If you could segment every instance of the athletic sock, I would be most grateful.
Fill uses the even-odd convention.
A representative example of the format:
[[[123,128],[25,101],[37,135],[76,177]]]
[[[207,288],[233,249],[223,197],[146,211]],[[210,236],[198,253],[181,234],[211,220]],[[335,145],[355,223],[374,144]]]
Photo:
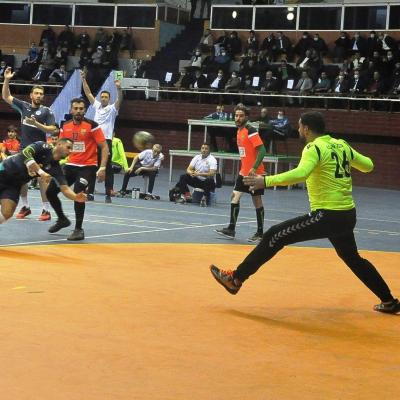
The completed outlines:
[[[22,206],[23,207],[29,208],[28,197],[29,196],[20,196],[20,198]]]
[[[264,207],[261,207],[256,209],[257,225],[257,233],[263,233],[264,217]]]
[[[50,210],[50,206],[49,202],[45,201],[47,202],[42,202],[42,206],[43,210],[48,211]]]
[[[83,219],[84,219],[85,205],[84,203],[74,202],[75,218],[76,218],[75,225],[75,229],[82,229]]]
[[[7,220],[0,211],[0,224],[4,224]]]
[[[228,229],[235,230],[236,225],[240,209],[240,203],[234,204],[235,203],[231,203],[230,219],[230,223],[229,224]]]

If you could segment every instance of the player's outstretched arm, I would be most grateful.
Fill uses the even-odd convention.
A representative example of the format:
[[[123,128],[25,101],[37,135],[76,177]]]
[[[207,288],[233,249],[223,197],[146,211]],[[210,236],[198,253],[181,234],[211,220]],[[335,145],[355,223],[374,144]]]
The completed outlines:
[[[121,86],[121,82],[122,81],[118,80],[116,81],[115,82],[116,87],[117,91],[117,95],[118,94],[116,102],[114,104],[115,107],[117,111],[118,111],[121,105],[123,98],[123,94]]]
[[[12,72],[12,71],[11,67],[7,67],[4,73],[4,80],[2,88],[2,99],[10,105],[12,105],[13,100],[13,96],[11,94],[9,86],[9,83],[11,79],[14,75],[16,73]]]
[[[92,93],[86,79],[86,75],[84,71],[82,71],[80,72],[81,76],[82,84],[84,92],[90,103],[91,104],[93,104],[95,102],[95,98]]]

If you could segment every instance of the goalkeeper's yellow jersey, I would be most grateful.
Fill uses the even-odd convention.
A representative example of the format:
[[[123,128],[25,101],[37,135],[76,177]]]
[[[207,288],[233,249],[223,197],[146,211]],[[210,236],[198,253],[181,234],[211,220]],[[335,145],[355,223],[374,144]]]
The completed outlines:
[[[273,176],[269,176],[265,177],[266,186],[285,186],[306,181],[310,205],[312,211],[319,209],[338,210],[348,210],[354,208],[355,206],[352,194],[352,187],[351,168],[353,167],[363,172],[370,172],[373,168],[373,163],[371,159],[357,152],[344,140],[332,138],[330,135],[318,136],[313,142],[307,144],[303,150],[299,165],[293,170]]]

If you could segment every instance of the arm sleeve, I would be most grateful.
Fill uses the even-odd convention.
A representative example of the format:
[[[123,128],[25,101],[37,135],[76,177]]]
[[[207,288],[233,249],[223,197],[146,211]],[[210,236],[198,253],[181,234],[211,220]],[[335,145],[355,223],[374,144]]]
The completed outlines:
[[[24,158],[24,163],[33,160],[35,155],[39,155],[44,151],[50,147],[44,142],[42,142],[38,141],[40,142],[35,142],[28,146],[23,149],[22,154]]]
[[[11,106],[12,108],[21,114],[22,114],[25,102],[14,97],[13,96],[13,100]]]
[[[314,145],[309,145],[304,148],[301,159],[298,166],[294,169],[280,174],[265,177],[265,183],[266,187],[271,186],[284,186],[291,185],[297,183],[304,182],[308,177],[317,165],[319,161],[318,153]]]
[[[46,121],[46,124],[49,125],[55,125],[55,117],[51,109],[49,107],[48,109]]]
[[[358,170],[362,172],[367,173],[372,171],[374,167],[373,161],[368,157],[365,156],[351,148],[352,158],[350,164],[353,167]]]
[[[211,159],[210,164],[210,170],[217,170],[217,166],[218,166],[216,158],[212,158],[214,159]]]
[[[191,161],[189,165],[189,167],[190,167],[194,168],[198,158],[197,157],[196,155]]]
[[[262,162],[266,154],[266,150],[264,145],[261,145],[257,147],[257,157],[253,166],[253,170],[254,168],[256,170]]]

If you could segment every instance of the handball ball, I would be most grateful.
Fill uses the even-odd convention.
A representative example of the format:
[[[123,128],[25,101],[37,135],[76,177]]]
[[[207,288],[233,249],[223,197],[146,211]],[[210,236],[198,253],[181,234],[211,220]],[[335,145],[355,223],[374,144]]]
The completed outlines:
[[[151,133],[144,131],[140,131],[136,133],[135,132],[133,139],[133,143],[134,145],[138,150],[142,151],[148,148],[153,144],[154,144],[154,137]]]

